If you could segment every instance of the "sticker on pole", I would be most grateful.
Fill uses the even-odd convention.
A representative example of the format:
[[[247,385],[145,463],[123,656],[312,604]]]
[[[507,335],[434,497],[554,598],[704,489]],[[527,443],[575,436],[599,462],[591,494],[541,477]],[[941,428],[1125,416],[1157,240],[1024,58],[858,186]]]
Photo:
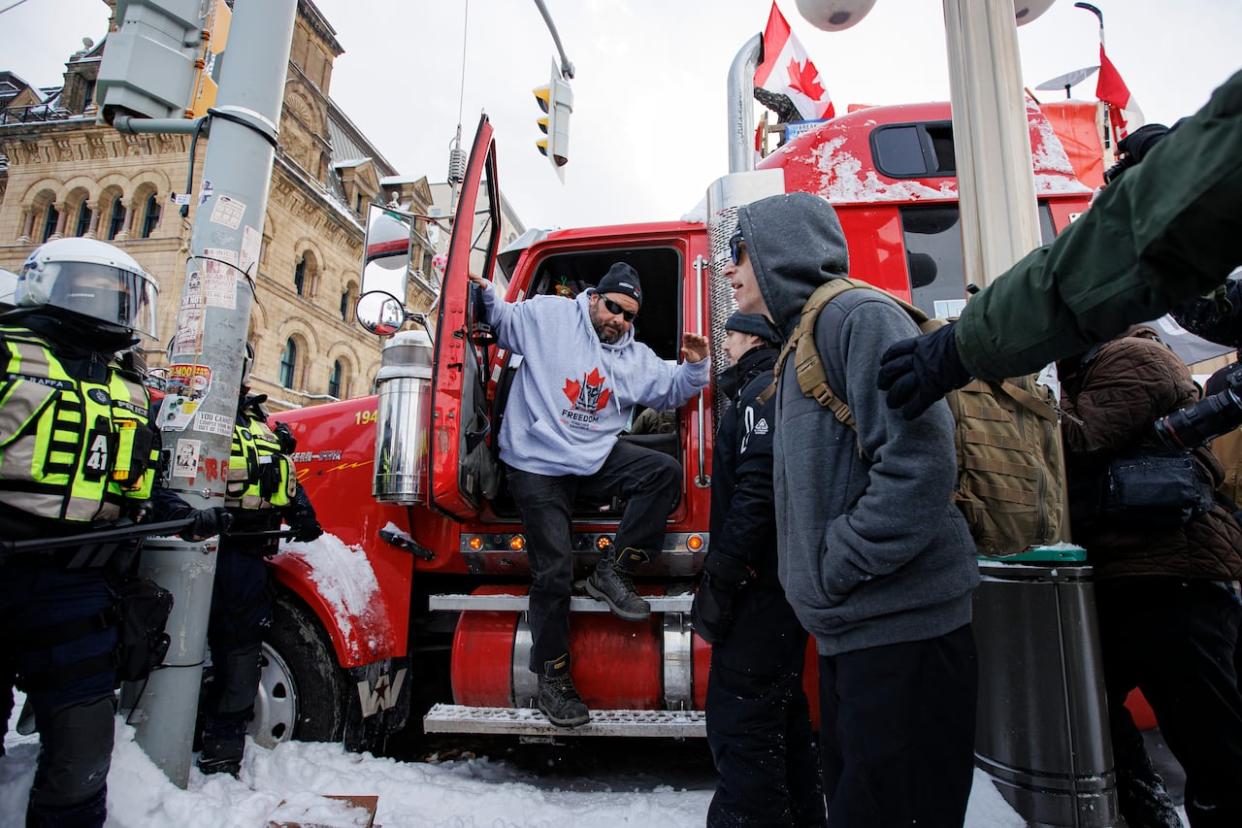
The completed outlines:
[[[201,308],[203,304],[202,287],[202,278],[198,270],[192,270],[187,276],[183,305],[188,305],[197,308]]]
[[[238,267],[245,273],[249,274],[252,266],[259,260],[261,245],[261,234],[253,227],[248,225],[243,228],[241,246]]]
[[[200,188],[199,201],[200,206],[210,199],[214,193],[214,189],[211,180],[205,180]]]
[[[235,269],[230,265],[223,262],[208,259],[203,262],[205,302],[209,306],[232,310],[236,308],[236,280]]]
[[[173,460],[172,476],[193,479],[197,476],[201,451],[201,440],[183,439],[178,439]]]
[[[220,195],[214,205],[210,217],[210,222],[222,225],[232,230],[236,230],[240,225],[246,210],[245,203],[225,195]]]
[[[177,320],[177,328],[173,338],[172,353],[179,354],[200,354],[202,350],[202,343],[204,323],[204,310],[200,307],[183,306],[179,312]]]
[[[166,378],[166,395],[161,403],[157,423],[160,428],[169,430],[184,431],[190,424],[199,410],[201,403],[210,390],[212,373],[208,366],[186,363],[175,363],[168,366]]]
[[[233,420],[228,416],[212,412],[198,411],[194,421],[194,426],[196,430],[221,436],[231,436],[233,431]]]
[[[204,248],[201,258],[219,260],[236,266],[238,262],[238,257],[236,251],[225,248]]]

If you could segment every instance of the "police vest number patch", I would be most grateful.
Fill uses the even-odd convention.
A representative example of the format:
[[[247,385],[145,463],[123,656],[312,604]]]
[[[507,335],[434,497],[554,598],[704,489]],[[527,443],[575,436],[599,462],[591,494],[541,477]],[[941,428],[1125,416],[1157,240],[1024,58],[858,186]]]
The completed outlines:
[[[106,435],[97,433],[93,436],[84,467],[88,471],[102,475],[109,469],[108,455],[108,439]]]

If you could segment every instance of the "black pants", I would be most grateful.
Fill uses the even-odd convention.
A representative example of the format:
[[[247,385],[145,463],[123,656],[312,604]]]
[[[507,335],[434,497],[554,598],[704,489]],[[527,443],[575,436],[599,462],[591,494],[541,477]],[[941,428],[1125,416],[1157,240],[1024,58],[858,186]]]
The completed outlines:
[[[682,471],[678,462],[667,454],[618,441],[601,468],[591,476],[545,476],[509,468],[507,478],[510,491],[520,511],[527,539],[527,551],[532,578],[529,600],[529,619],[533,640],[530,664],[531,672],[542,673],[544,663],[568,652],[569,624],[569,602],[573,578],[571,523],[573,502],[579,493],[591,496],[619,496],[628,500],[615,541],[616,549],[639,548],[654,558],[662,549],[666,520],[679,495]]]
[[[267,568],[262,555],[266,548],[260,544],[249,545],[226,541],[219,547],[209,620],[208,639],[212,661],[212,678],[204,703],[204,730],[209,734],[242,740],[247,722],[251,719],[260,676],[260,647],[262,636],[270,624],[271,606]]]
[[[0,629],[20,688],[26,691],[34,710],[42,743],[27,811],[28,825],[102,825],[105,819],[106,781],[113,746],[115,673],[109,656],[117,647],[117,628],[103,625],[90,631],[78,630],[64,637],[47,631],[94,617],[113,606],[117,599],[102,568],[68,569],[52,565],[6,565],[0,583]]]
[[[1120,706],[1131,689],[1138,686],[1152,707],[1166,742],[1186,772],[1185,806],[1192,828],[1242,825],[1242,701],[1234,662],[1242,610],[1237,597],[1226,587],[1215,582],[1146,577],[1113,579],[1095,584],[1107,694],[1110,707]]]
[[[820,658],[821,752],[829,825],[833,828],[861,828],[911,826],[922,828],[959,828],[963,823],[972,782],[978,673],[976,650],[970,624],[928,640],[882,646]]]
[[[816,751],[812,741],[808,705],[802,686],[807,637],[786,600],[778,582],[755,584],[738,596],[733,622],[724,640],[713,646],[706,702],[707,738],[720,779],[706,817],[709,828],[740,826],[825,826],[825,810]]]

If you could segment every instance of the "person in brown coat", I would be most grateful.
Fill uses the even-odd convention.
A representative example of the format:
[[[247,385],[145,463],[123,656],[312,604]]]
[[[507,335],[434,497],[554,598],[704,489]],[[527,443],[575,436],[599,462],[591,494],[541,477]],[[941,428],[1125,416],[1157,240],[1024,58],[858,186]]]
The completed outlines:
[[[1151,328],[1141,326],[1058,365],[1062,380],[1063,432],[1076,541],[1087,549],[1096,574],[1096,594],[1106,686],[1121,776],[1138,734],[1123,704],[1128,693],[1137,686],[1152,706],[1167,744],[1186,771],[1186,810],[1193,828],[1242,825],[1242,700],[1234,660],[1242,609],[1234,582],[1242,576],[1242,528],[1222,502],[1206,499],[1180,519],[1156,525],[1100,507],[1113,460],[1168,454],[1155,435],[1153,421],[1197,401],[1200,394],[1186,367]],[[1220,465],[1205,447],[1191,452],[1207,488],[1216,489],[1224,479]],[[1131,825],[1165,824],[1149,813]],[[1119,777],[1124,815],[1127,810],[1125,780]]]

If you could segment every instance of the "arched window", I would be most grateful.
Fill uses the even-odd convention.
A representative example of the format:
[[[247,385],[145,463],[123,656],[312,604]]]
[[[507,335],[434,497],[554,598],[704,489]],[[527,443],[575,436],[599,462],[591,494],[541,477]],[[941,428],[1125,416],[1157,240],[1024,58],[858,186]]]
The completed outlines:
[[[342,395],[342,386],[344,375],[344,368],[342,360],[338,359],[334,361],[331,373],[328,382],[328,394],[339,399]]]
[[[92,216],[92,211],[85,199],[79,207],[74,235],[78,237],[84,236],[89,229]]]
[[[295,267],[294,282],[295,291],[299,296],[304,294],[305,286],[307,263],[307,257],[304,253]]]
[[[289,338],[282,354],[280,364],[280,381],[282,386],[288,389],[293,389],[294,385],[297,360],[297,344],[293,338]]]
[[[55,231],[59,218],[59,213],[54,204],[48,204],[46,211],[43,231],[41,237],[41,242],[46,242]]]
[[[146,200],[142,224],[141,238],[149,238],[154,231],[160,219],[161,211],[159,202],[155,193],[151,193]]]
[[[116,196],[112,203],[110,216],[107,233],[107,239],[112,240],[116,238],[121,231],[126,212],[124,206],[123,201],[121,196]]]

